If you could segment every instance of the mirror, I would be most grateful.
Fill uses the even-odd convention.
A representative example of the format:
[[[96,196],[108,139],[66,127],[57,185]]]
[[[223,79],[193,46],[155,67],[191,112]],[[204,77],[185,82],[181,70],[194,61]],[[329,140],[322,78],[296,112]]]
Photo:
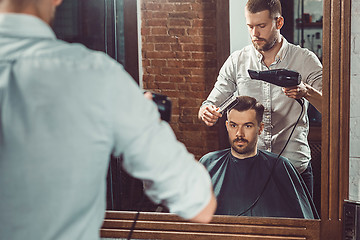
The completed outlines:
[[[347,135],[346,116],[340,109],[347,106],[346,97],[348,90],[346,84],[349,79],[348,65],[349,40],[345,37],[349,32],[350,21],[347,17],[350,13],[350,2],[343,0],[324,0],[324,10],[323,27],[324,35],[323,46],[324,84],[323,93],[326,97],[323,106],[330,111],[322,113],[321,186],[321,221],[308,221],[280,219],[257,219],[241,217],[236,219],[231,217],[217,216],[211,226],[194,225],[184,222],[170,214],[144,214],[140,216],[141,228],[134,236],[141,238],[163,238],[180,239],[188,234],[196,234],[199,239],[209,239],[210,233],[255,236],[290,236],[294,238],[317,239],[320,235],[326,239],[330,239],[339,234],[341,226],[341,202],[347,195],[347,184],[346,184],[348,161],[346,154]],[[142,16],[149,18],[152,22],[146,23],[149,29],[142,27],[142,39],[149,41],[147,30],[154,35],[161,35],[164,30],[155,23],[164,24],[159,18],[164,15],[161,10],[166,7],[170,12],[166,13],[169,39],[156,38],[157,43],[143,46],[143,56],[148,57],[156,51],[167,51],[169,58],[174,60],[167,63],[166,67],[160,68],[151,68],[143,58],[144,88],[153,89],[163,88],[161,92],[173,98],[174,105],[172,127],[177,133],[178,139],[186,143],[193,142],[199,145],[188,149],[198,158],[206,152],[218,149],[218,127],[208,129],[199,124],[196,117],[198,108],[202,100],[192,98],[195,94],[203,99],[207,98],[205,92],[211,90],[217,74],[217,66],[221,66],[223,62],[229,54],[226,24],[229,20],[228,3],[224,0],[197,2],[194,7],[187,3],[182,4],[174,3],[158,4],[152,1],[142,0],[141,5]],[[133,213],[108,211],[101,235],[107,237],[125,237],[134,216]],[[164,71],[165,78],[155,79],[156,71]],[[201,131],[199,138],[188,138],[191,133]],[[207,19],[191,22],[189,17],[196,18],[201,17]],[[175,35],[184,36],[184,42],[179,42]],[[344,144],[340,150],[337,143],[340,138]],[[153,16],[148,13],[151,9],[158,14]],[[201,38],[193,38],[192,34],[199,34]],[[170,44],[164,44],[165,40],[170,40]],[[174,27],[178,23],[183,27]],[[192,58],[194,62],[185,62]],[[190,80],[196,80],[190,86]],[[214,60],[202,61],[205,58]],[[188,70],[190,65],[194,70]],[[105,2],[110,4],[113,0]],[[85,25],[81,29],[86,30]]]
[[[287,0],[281,2],[283,15],[285,23],[280,32],[288,42],[305,47],[315,53],[317,57],[321,60],[322,56],[322,27],[322,12],[323,0]],[[311,162],[314,179],[314,202],[319,213],[321,208],[320,204],[321,196],[321,192],[320,188],[321,184],[321,114],[310,104],[308,112],[310,122],[310,126],[308,139],[311,152]],[[244,10],[246,1],[229,0],[230,30],[230,51],[231,53],[244,47],[252,43],[249,36],[244,14]],[[221,148],[228,148],[228,138],[226,129],[223,126],[221,138]],[[224,118],[221,125],[224,125]]]
[[[98,2],[94,1],[66,1],[59,7],[54,27],[58,37],[70,42],[80,42],[92,49],[102,51],[121,63],[126,65],[128,59],[125,53],[125,14],[124,10],[126,2],[122,0]],[[305,1],[296,0],[292,1],[283,1],[283,11],[286,15],[286,24],[283,29],[282,33],[291,43],[300,44],[300,34],[303,38],[304,32],[308,33],[308,40],[301,39],[301,45],[305,44],[313,50],[312,45],[321,43],[321,25],[316,25],[315,32],[310,27],[313,22],[308,19],[305,27],[302,20],[305,13],[302,12],[317,8],[316,15],[322,8],[322,1]],[[112,159],[109,171],[108,198],[108,210],[136,210],[140,207],[135,204],[140,201],[143,197],[141,182],[133,179],[123,172],[120,165],[121,160]],[[246,42],[249,45],[249,36],[241,33],[247,29],[243,12],[245,1],[230,1],[230,16],[237,16],[237,19],[230,18],[230,48],[236,50],[232,43]],[[155,211],[157,206],[153,206],[150,201],[146,200],[146,204],[140,208],[144,211]],[[183,113],[179,113],[179,118],[175,124],[182,126],[186,124],[181,122],[185,115],[185,107]],[[228,147],[227,135],[225,139],[220,141],[219,148]],[[188,144],[187,136],[184,134],[183,142],[191,147],[192,144]],[[236,38],[235,32],[240,29],[240,37]],[[162,89],[159,87],[153,91],[165,91],[170,89]],[[179,41],[183,41],[179,34],[175,34]],[[318,40],[315,44],[314,35],[319,35]],[[320,163],[320,158],[312,160],[313,162]],[[317,188],[315,194],[316,197],[320,195]],[[225,125],[221,122],[220,131]],[[161,73],[154,76],[166,76]],[[318,124],[319,120],[310,122]],[[320,176],[320,172],[316,170],[317,176]],[[316,180],[314,186],[320,185]],[[218,74],[217,73],[212,76],[212,80]],[[310,43],[310,34],[312,34],[311,45]],[[297,38],[298,42],[292,40]],[[316,7],[312,3],[317,3]],[[179,53],[184,53],[182,49]],[[296,11],[299,15],[295,15]],[[171,16],[170,12],[167,16]],[[182,104],[179,100],[178,104]],[[244,47],[240,46],[237,49]],[[159,52],[161,55],[161,48]],[[318,170],[321,168],[314,168]]]

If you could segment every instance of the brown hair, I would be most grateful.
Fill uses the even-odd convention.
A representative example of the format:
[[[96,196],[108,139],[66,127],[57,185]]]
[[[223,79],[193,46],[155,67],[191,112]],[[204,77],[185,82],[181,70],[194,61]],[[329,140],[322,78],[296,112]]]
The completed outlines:
[[[233,106],[233,107],[228,110],[227,111],[227,115],[229,114],[232,109],[233,111],[233,109],[238,111],[241,112],[253,109],[256,113],[256,118],[259,124],[262,122],[264,110],[264,106],[260,103],[254,98],[249,96],[239,96],[236,101],[238,102]]]
[[[246,9],[251,13],[255,13],[267,10],[270,12],[270,17],[273,18],[279,17],[279,14],[281,17],[282,13],[282,9],[280,0],[248,0],[248,1],[246,5]]]

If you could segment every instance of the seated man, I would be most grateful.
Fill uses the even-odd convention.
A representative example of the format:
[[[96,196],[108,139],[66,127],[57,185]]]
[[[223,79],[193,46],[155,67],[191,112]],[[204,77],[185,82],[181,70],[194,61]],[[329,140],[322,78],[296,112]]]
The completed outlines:
[[[231,109],[227,111],[227,118],[226,125],[229,137],[231,147],[232,148],[208,153],[199,160],[207,169],[211,176],[215,194],[218,201],[218,206],[215,214],[225,215],[302,218],[311,219],[318,218],[313,202],[301,177],[291,163],[285,158],[269,152],[257,149],[257,140],[263,129],[262,119],[264,108],[256,99],[246,96],[237,97],[237,104]]]

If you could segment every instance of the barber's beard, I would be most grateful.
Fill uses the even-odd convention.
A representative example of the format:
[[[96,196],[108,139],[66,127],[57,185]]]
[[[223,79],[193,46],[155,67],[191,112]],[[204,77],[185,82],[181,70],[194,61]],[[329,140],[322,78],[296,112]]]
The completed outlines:
[[[242,155],[246,155],[246,154],[254,152],[254,151],[256,147],[257,139],[257,138],[253,140],[255,141],[249,142],[249,141],[245,139],[240,137],[241,138],[232,139],[234,140],[229,139],[230,141],[231,148],[237,153]],[[237,144],[239,141],[242,142],[243,146],[241,147],[237,146]]]
[[[269,39],[267,40],[263,38],[258,38],[256,39],[261,40],[265,42],[265,44],[261,46],[255,42],[253,40],[252,42],[255,48],[259,51],[264,51],[262,52],[268,51],[273,48],[275,44],[278,40],[277,35],[276,37],[276,32],[273,32],[273,33]]]

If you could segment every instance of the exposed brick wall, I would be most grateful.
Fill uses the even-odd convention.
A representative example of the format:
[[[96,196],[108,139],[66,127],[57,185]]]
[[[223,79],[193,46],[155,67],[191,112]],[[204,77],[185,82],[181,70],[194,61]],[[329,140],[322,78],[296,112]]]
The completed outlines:
[[[217,76],[216,55],[216,0],[141,0],[141,28],[143,67],[143,88],[164,94],[171,98],[173,104],[171,125],[179,141],[183,142],[191,153],[195,155],[197,159],[206,153],[218,149],[217,127],[208,128],[197,119],[198,108],[209,93],[209,85],[213,86]]]

